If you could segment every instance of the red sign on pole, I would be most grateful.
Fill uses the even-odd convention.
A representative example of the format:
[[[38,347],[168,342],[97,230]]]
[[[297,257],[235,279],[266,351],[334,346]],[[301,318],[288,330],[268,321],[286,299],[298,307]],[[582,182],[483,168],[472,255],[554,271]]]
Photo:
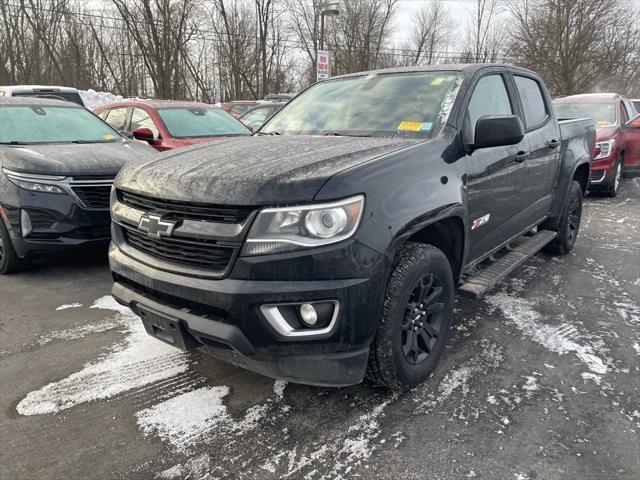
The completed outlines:
[[[329,51],[325,50],[317,50],[317,62],[316,66],[317,76],[317,81],[330,78],[330,60]]]

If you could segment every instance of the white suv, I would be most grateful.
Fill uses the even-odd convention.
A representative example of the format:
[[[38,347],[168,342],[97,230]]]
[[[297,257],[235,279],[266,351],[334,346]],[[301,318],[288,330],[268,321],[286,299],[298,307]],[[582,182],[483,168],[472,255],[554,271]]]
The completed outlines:
[[[16,85],[12,86],[0,86],[0,96],[11,96],[15,97],[20,96],[49,98],[70,101],[76,103],[84,107],[85,106],[81,97],[77,89],[70,87],[53,86],[31,85]]]

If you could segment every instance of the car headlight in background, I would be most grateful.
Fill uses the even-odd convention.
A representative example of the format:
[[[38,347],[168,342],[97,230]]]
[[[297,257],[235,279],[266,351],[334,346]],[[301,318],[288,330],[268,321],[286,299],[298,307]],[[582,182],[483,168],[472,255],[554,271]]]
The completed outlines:
[[[364,207],[364,195],[359,195],[339,201],[328,203],[278,208],[268,208],[259,212],[249,232],[248,238],[242,251],[242,255],[256,255],[278,253],[298,250],[335,243],[351,237],[355,232],[359,224]]]
[[[600,153],[593,159],[596,160],[603,159],[609,157],[612,153],[614,149],[615,145],[615,139],[610,139],[612,140],[608,140],[596,143],[596,146],[600,148]]]
[[[3,169],[4,173],[10,181],[19,187],[26,190],[35,192],[61,194],[66,194],[65,190],[64,190],[58,186],[47,183],[47,181],[54,182],[62,180],[66,177],[62,176],[53,176],[29,174],[19,172],[15,172],[7,169]]]

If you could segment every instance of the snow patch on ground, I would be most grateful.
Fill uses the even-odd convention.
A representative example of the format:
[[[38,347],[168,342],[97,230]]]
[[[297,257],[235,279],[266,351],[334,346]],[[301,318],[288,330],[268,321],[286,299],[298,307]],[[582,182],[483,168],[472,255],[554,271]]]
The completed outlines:
[[[211,459],[208,454],[203,454],[196,457],[191,458],[183,464],[178,464],[161,472],[155,476],[156,479],[161,480],[185,479],[214,480],[210,475],[210,469]]]
[[[154,434],[167,443],[176,451],[183,453],[189,453],[194,446],[205,442],[213,437],[242,435],[259,427],[261,423],[267,418],[270,407],[275,403],[270,398],[266,402],[249,407],[242,418],[237,420],[231,416],[223,402],[224,398],[229,394],[230,389],[225,386],[208,386],[182,393],[143,410],[136,414],[138,426],[145,436]],[[286,382],[277,379],[274,385],[274,391],[276,403],[282,400]]]
[[[224,397],[229,394],[229,388],[225,386],[216,386],[212,387],[205,387],[181,394],[137,413],[137,422],[140,429],[145,435],[155,434],[162,440],[170,444],[178,451],[184,451],[196,443],[198,443],[212,431],[221,427],[227,427],[231,422],[227,409],[223,402]]]
[[[120,305],[109,295],[95,301],[91,308],[105,309],[115,311],[117,315],[111,321],[123,325],[126,336],[123,341],[113,346],[110,351],[94,361],[85,364],[82,369],[61,380],[49,384],[35,391],[31,392],[15,407],[19,414],[26,415],[53,414],[83,403],[104,399],[162,380],[170,378],[186,371],[189,364],[189,358],[186,354],[151,337],[147,334],[140,319],[126,307]]]
[[[82,307],[82,304],[80,303],[73,303],[71,304],[65,304],[61,305],[56,308],[56,311],[59,311],[73,308],[77,308]]]
[[[117,102],[123,100],[123,97],[119,95],[115,95],[109,92],[98,92],[92,89],[87,90],[80,90],[79,93],[86,108],[90,110],[93,110],[99,106],[110,103]]]
[[[511,322],[525,335],[549,350],[561,355],[572,353],[592,371],[597,374],[607,374],[608,368],[603,360],[595,354],[592,346],[581,344],[572,338],[577,336],[576,329],[573,325],[550,326],[542,322],[543,318],[541,314],[534,309],[534,302],[520,298],[510,296],[503,292],[487,297],[486,301],[492,306],[499,308],[507,319]]]
[[[73,340],[81,338],[93,333],[99,333],[117,328],[123,325],[123,318],[117,317],[106,321],[83,325],[67,329],[56,330],[44,335],[39,336],[36,340],[36,342],[39,346],[43,346],[55,340]]]

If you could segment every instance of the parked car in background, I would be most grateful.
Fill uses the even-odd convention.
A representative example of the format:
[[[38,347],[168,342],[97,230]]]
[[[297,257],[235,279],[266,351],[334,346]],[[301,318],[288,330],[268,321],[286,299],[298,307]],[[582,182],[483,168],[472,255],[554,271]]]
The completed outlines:
[[[155,151],[149,147],[126,139],[89,111],[71,102],[38,98],[0,98],[0,274],[19,270],[27,259],[85,245],[100,243],[106,245],[110,237],[109,201],[112,182],[121,167],[128,161],[137,161],[154,155]]]
[[[295,95],[289,94],[282,93],[278,94],[269,94],[264,97],[264,100],[268,101],[277,102],[283,102],[285,103],[291,100],[294,96]]]
[[[140,316],[148,334],[181,349],[198,348],[228,361],[272,377],[317,385],[345,386],[361,382],[366,372],[374,382],[396,389],[409,389],[427,378],[445,350],[452,320],[455,286],[471,297],[483,294],[543,247],[556,254],[568,254],[576,242],[595,144],[595,127],[591,119],[557,122],[544,81],[532,71],[506,65],[433,65],[357,73],[316,83],[282,108],[255,135],[187,150],[145,164],[125,166],[116,179],[112,199],[113,234],[109,257],[114,280],[113,297]]]
[[[640,172],[640,120],[637,112],[631,101],[620,95],[611,93],[605,94],[586,94],[563,97],[554,101],[556,114],[560,118],[573,118],[588,117],[595,121],[597,134],[596,153],[591,169],[590,191],[595,191],[612,197],[616,195],[619,188],[622,172]]]
[[[81,97],[77,89],[70,87],[54,86],[32,85],[16,85],[12,86],[0,86],[0,97],[35,97],[48,98],[68,101],[73,102],[84,107],[85,106]]]
[[[232,101],[226,102],[221,104],[221,108],[232,115],[238,117],[244,113],[248,110],[260,105],[261,104],[266,102],[262,100],[238,100],[236,101]]]
[[[250,109],[237,118],[247,126],[254,130],[256,130],[262,126],[271,116],[286,104],[286,102],[269,102]]]
[[[148,100],[127,100],[97,107],[95,113],[115,129],[138,140],[145,141],[159,151],[164,151],[193,144],[213,141],[228,137],[250,135],[250,131],[245,125],[223,110],[210,104],[180,101]]]

